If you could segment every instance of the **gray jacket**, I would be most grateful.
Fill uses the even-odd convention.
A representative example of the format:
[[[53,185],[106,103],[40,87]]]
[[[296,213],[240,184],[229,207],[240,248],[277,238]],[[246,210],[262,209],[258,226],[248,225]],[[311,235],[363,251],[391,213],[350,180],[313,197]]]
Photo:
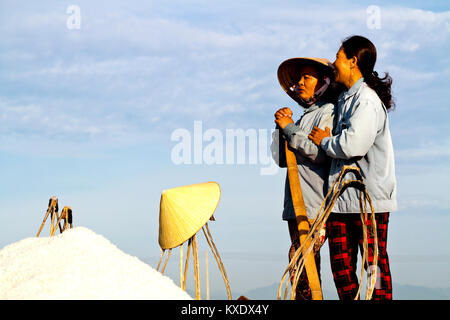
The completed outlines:
[[[294,124],[289,124],[282,130],[277,129],[273,132],[271,148],[272,156],[275,162],[281,167],[286,167],[284,139],[287,139],[289,146],[294,149],[297,160],[300,182],[305,205],[307,213],[309,219],[314,219],[324,199],[324,194],[327,190],[326,182],[329,174],[330,158],[326,156],[325,152],[311,141],[308,136],[315,125],[321,128],[328,127],[332,129],[334,114],[334,104],[319,101],[305,110],[303,116]],[[286,173],[284,200],[284,207],[282,215],[283,220],[295,219],[295,214],[292,202],[288,177]],[[282,135],[280,140],[280,130]]]
[[[394,154],[389,127],[389,123],[386,109],[376,93],[361,78],[347,91],[341,94],[338,101],[336,119],[336,125],[333,131],[333,135],[322,140],[320,146],[332,160],[329,179],[329,187],[335,181],[341,170],[343,165],[351,165],[359,167],[362,174],[374,207],[375,212],[389,212],[397,209],[396,192],[396,183],[394,161]],[[360,209],[357,190],[349,187],[337,200],[332,211],[339,213],[359,213]],[[349,174],[347,178],[352,178],[354,174]]]

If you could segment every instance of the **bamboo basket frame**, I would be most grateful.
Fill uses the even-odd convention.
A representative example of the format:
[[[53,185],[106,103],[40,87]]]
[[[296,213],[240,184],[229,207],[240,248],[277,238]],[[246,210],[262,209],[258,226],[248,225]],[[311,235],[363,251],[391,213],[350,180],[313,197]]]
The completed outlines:
[[[50,232],[50,236],[54,235],[58,226],[61,233],[70,228],[73,228],[72,220],[72,210],[69,206],[65,206],[61,212],[61,215],[59,215],[58,210],[58,197],[52,196],[49,200],[48,208],[45,215],[37,234],[36,237],[40,237],[39,236],[44,226],[49,215],[51,216]],[[64,224],[61,228],[60,222],[64,219]]]
[[[180,260],[179,264],[180,274],[180,287],[184,290],[186,290],[187,276],[187,272],[189,263],[190,253],[192,251],[194,270],[196,300],[201,300],[200,274],[199,261],[197,234],[195,234],[187,241],[187,251],[184,268],[183,267],[183,242],[180,246]],[[229,280],[222,261],[209,229],[208,222],[201,228],[215,259],[224,282],[226,288],[228,300],[231,300],[232,298]],[[161,271],[163,275],[171,253],[172,248],[167,250],[163,249],[158,263],[157,270],[158,272],[161,265],[161,263],[166,251],[168,252],[164,265]],[[205,260],[205,268],[207,277],[206,284],[207,299],[209,299],[209,291],[208,268],[207,257]]]

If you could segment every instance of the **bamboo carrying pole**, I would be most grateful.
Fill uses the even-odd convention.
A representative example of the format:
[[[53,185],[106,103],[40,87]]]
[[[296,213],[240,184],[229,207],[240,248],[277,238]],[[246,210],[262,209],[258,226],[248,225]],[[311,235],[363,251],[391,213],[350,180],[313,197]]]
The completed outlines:
[[[302,194],[298,171],[297,160],[295,154],[289,149],[287,141],[285,139],[285,149],[287,169],[290,188],[293,205],[298,227],[300,246],[307,241],[311,241],[306,239],[310,228],[306,210]],[[322,300],[323,298],[321,287],[313,251],[308,252],[304,251],[303,254],[306,258],[305,267],[308,281],[311,291],[312,300]],[[305,246],[309,246],[307,242]]]

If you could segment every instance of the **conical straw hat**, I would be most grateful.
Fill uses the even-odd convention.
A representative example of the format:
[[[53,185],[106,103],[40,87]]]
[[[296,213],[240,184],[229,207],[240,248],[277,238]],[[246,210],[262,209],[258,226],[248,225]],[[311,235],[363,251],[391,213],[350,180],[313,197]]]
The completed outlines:
[[[161,248],[165,250],[176,247],[185,242],[200,230],[212,216],[218,204],[220,197],[220,186],[215,182],[202,183],[178,187],[162,191],[160,203],[159,230],[159,243]]]
[[[297,102],[299,102],[298,97],[289,89],[299,81],[299,72],[302,67],[306,65],[309,65],[318,69],[320,69],[328,76],[332,77],[334,68],[333,64],[329,60],[324,58],[304,57],[300,57],[296,58],[293,58],[283,61],[280,65],[277,72],[278,79],[281,86],[286,93],[293,99]]]

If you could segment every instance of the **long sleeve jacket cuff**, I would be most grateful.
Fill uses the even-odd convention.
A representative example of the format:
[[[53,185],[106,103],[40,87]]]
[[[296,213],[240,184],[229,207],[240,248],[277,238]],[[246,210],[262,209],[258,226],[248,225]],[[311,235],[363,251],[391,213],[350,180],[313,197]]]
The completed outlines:
[[[300,129],[295,125],[293,123],[289,123],[288,126],[287,124],[283,130],[283,133],[286,138],[290,140],[291,136]]]
[[[321,149],[326,151],[327,147],[327,142],[332,138],[328,137],[326,137],[322,139],[320,143],[320,145]]]

